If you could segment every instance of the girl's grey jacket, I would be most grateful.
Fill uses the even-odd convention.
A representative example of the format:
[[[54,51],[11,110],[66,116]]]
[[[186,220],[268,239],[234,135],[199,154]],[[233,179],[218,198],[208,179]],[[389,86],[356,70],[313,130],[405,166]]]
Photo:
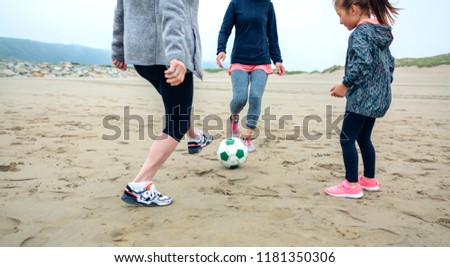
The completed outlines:
[[[349,38],[349,44],[347,54],[345,73],[343,84],[349,88],[346,95],[347,101],[346,110],[353,113],[375,118],[383,117],[389,108],[391,101],[391,84],[393,80],[394,64],[394,60],[389,48],[393,40],[393,36],[391,32],[391,27],[384,25],[367,23],[359,25],[352,33]]]
[[[188,70],[194,73],[198,78],[202,79],[203,75],[203,71],[201,65],[202,60],[201,43],[198,24],[198,12],[199,0],[117,0],[114,19],[112,49],[112,59],[126,62],[127,64],[140,65],[164,65],[169,66],[169,62],[174,59],[182,61]]]

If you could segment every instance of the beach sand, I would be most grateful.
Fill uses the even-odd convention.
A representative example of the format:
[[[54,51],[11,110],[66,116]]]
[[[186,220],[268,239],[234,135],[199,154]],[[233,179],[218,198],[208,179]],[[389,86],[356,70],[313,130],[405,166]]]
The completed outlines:
[[[341,183],[344,177],[344,167],[337,130],[346,101],[329,96],[329,89],[341,80],[342,71],[329,74],[302,74],[280,77],[273,75],[269,79],[263,102],[263,113],[270,109],[271,121],[260,119],[260,133],[255,142],[257,149],[240,169],[230,170],[221,167],[216,156],[216,149],[225,132],[223,125],[228,117],[228,104],[231,97],[230,80],[226,73],[206,74],[204,81],[196,80],[195,104],[196,126],[216,136],[216,140],[199,154],[188,155],[186,139],[181,143],[154,179],[159,191],[174,198],[173,204],[167,207],[151,208],[131,206],[119,200],[125,185],[134,178],[147,154],[153,135],[161,130],[162,103],[155,90],[141,78],[82,79],[58,78],[0,78],[0,247],[97,247],[101,246],[178,247],[220,247],[249,246],[256,247],[367,246],[450,247],[450,66],[443,66],[429,69],[401,68],[396,70],[393,88],[393,102],[387,115],[377,121],[372,135],[377,154],[377,177],[381,183],[380,192],[365,192],[364,198],[356,200],[336,198],[324,195],[323,188]]]

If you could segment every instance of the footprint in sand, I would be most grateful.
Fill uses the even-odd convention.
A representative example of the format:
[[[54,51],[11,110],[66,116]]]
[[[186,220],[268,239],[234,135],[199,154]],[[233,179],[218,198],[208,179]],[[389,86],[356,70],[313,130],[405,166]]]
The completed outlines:
[[[48,243],[49,239],[47,238],[33,236],[28,238],[27,238],[21,242],[20,247],[40,247],[44,246]]]
[[[280,220],[289,219],[294,217],[298,214],[296,214],[289,209],[287,208],[283,209],[277,209],[270,213],[271,217],[276,220]]]
[[[0,172],[18,172],[20,169],[17,168],[18,165],[24,165],[24,163],[22,162],[17,162],[19,163],[13,162],[12,162],[8,165],[0,165]]]
[[[212,169],[208,169],[210,170],[198,171],[194,171],[195,174],[201,177],[211,173],[212,173],[216,172]]]
[[[201,187],[198,191],[205,194],[213,194],[228,195],[226,196],[232,195],[232,192],[228,190],[222,188],[216,187],[208,187],[210,188],[205,187]]]
[[[17,232],[19,227],[21,223],[21,221],[17,219],[8,217],[0,217],[0,236],[4,236],[9,234]]]
[[[364,240],[369,243],[376,244],[396,244],[398,241],[398,239],[401,235],[390,230],[381,228],[373,229],[366,229],[365,227],[351,226],[341,226],[336,228],[336,232],[340,234],[343,239],[350,240]]]
[[[292,161],[286,160],[285,160],[282,162],[282,166],[285,167],[291,166],[295,166],[297,163]]]
[[[437,220],[436,223],[440,225],[445,227],[450,228],[450,219],[448,218],[441,218]]]
[[[46,246],[50,240],[51,239],[44,236],[48,234],[52,235],[58,231],[59,231],[59,227],[44,227],[39,232],[38,236],[32,236],[25,239],[20,243],[20,247],[39,247]]]
[[[116,230],[111,233],[111,237],[112,241],[117,242],[127,242],[127,240],[124,236],[124,233],[126,233],[126,229],[122,229],[120,230]]]

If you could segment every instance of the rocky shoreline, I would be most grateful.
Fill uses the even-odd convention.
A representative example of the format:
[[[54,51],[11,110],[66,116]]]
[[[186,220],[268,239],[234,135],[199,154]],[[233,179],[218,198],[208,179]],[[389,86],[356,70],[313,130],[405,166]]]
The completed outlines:
[[[111,65],[82,65],[77,63],[69,62],[52,63],[44,62],[9,61],[0,61],[0,78],[17,77],[34,77],[39,78],[43,77],[54,78],[60,77],[83,78],[108,78],[131,77],[138,76],[133,67],[126,71],[122,71],[117,69]]]

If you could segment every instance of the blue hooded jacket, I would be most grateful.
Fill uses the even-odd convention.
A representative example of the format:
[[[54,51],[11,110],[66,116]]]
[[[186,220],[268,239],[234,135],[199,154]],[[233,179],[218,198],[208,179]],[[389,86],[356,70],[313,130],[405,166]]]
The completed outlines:
[[[350,36],[346,60],[345,75],[342,83],[349,88],[346,94],[347,101],[346,110],[353,113],[375,118],[383,117],[387,111],[391,103],[391,84],[393,80],[394,64],[394,59],[390,52],[389,47],[393,40],[390,26],[378,24],[365,23],[357,26]]]
[[[229,5],[224,17],[222,25],[219,34],[218,41],[217,54],[221,52],[226,52],[226,48],[228,40],[234,26],[235,28],[235,38],[231,58],[231,64],[237,63],[247,65],[254,65],[271,64],[271,58],[274,63],[283,63],[278,41],[276,18],[273,5],[270,0],[232,0]]]

